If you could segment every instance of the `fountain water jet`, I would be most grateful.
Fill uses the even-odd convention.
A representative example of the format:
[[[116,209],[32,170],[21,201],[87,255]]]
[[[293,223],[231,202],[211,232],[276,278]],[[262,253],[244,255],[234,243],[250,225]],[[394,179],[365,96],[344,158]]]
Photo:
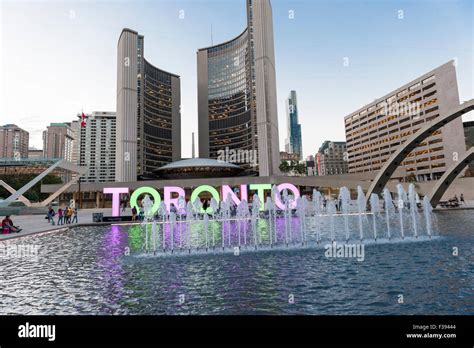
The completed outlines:
[[[407,201],[406,194],[406,193],[402,185],[403,184],[398,184],[397,187],[397,191],[398,195],[397,200],[398,198],[398,207],[400,226],[401,236],[403,240],[405,235],[404,231],[403,212],[403,210]]]
[[[377,216],[380,212],[380,207],[379,198],[377,194],[371,194],[370,199],[371,210],[372,214],[373,222],[373,226],[374,240],[377,241],[377,231],[376,218]]]
[[[414,231],[415,237],[416,238],[418,237],[417,220],[417,195],[415,189],[414,183],[410,183],[409,186],[409,191],[408,195],[409,201],[410,211],[412,219],[412,226]]]
[[[315,189],[313,191],[313,202],[314,216],[314,220],[316,232],[316,241],[318,245],[321,240],[321,231],[320,220],[319,222],[321,215],[321,199],[322,201],[321,193]]]
[[[386,223],[387,229],[388,239],[391,240],[390,216],[390,215],[395,209],[393,203],[392,197],[390,192],[386,187],[383,191],[384,205],[385,214],[386,218]]]
[[[339,199],[339,208],[342,212],[344,217],[344,225],[346,236],[346,242],[348,242],[350,235],[348,216],[350,207],[350,192],[348,188],[343,186],[340,190],[339,196],[338,201]]]
[[[423,201],[423,206],[425,218],[427,232],[430,239],[431,239],[432,235],[432,229],[431,218],[431,214],[433,209],[430,203],[430,200],[428,196],[424,196]]]
[[[359,224],[360,240],[363,241],[363,229],[362,216],[365,215],[366,211],[366,204],[365,195],[360,185],[359,187],[358,185],[357,190],[358,194],[357,199]]]

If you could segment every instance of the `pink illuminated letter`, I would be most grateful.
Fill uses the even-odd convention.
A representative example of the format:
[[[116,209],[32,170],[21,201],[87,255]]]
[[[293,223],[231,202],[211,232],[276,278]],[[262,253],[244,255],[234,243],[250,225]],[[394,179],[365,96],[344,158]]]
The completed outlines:
[[[128,194],[130,189],[126,188],[104,188],[103,191],[104,194],[112,194],[112,216],[117,218],[120,214],[120,194],[123,193]]]
[[[173,204],[178,210],[178,198],[172,198],[172,193],[177,193],[179,198],[180,196],[185,197],[185,192],[183,188],[170,186],[166,186],[165,188],[164,186],[164,201],[167,207],[167,208],[169,212],[171,208],[171,204]]]

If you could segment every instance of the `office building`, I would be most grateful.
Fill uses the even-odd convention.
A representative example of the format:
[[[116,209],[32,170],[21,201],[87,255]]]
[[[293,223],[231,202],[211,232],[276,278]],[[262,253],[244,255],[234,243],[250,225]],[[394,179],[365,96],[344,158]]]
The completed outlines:
[[[258,158],[257,167],[253,163],[238,163],[249,172],[254,172],[262,176],[278,175],[280,162],[276,86],[272,10],[270,0],[247,0],[247,25],[244,31],[234,39],[207,48],[199,49],[197,53],[199,152],[201,158],[219,159],[219,154],[228,150],[245,151]]]
[[[299,161],[299,156],[296,154],[286,152],[282,151],[280,153],[280,161],[285,161],[289,162],[294,161]]]
[[[291,91],[289,96],[286,101],[287,121],[287,139],[285,139],[285,152],[292,153],[297,155],[299,160],[301,160],[303,155],[302,150],[302,139],[301,126],[298,122],[298,115],[297,98],[296,91]]]
[[[348,173],[348,165],[346,157],[346,143],[344,142],[325,141],[321,146],[316,156],[316,167],[317,175],[321,176],[332,175],[337,175],[344,174]]]
[[[454,61],[450,61],[410,82],[354,112],[345,118],[345,125],[350,173],[359,173],[379,170],[390,156],[406,139],[432,120],[459,104],[459,98]],[[404,159],[400,167],[403,177],[414,177],[419,181],[438,179],[446,170],[450,166],[465,153],[465,146],[462,120],[459,118],[449,123],[426,139]]]
[[[309,176],[317,176],[316,165],[314,158],[311,160],[307,158],[305,162],[306,171],[306,175]]]
[[[43,157],[51,159],[63,159],[67,161],[72,162],[72,157],[73,133],[71,128],[70,123],[51,123],[43,133]]]
[[[117,81],[117,112],[116,125],[117,129],[116,140],[116,180],[122,182],[153,178],[153,172],[158,168],[181,158],[180,115],[180,77],[156,67],[146,60],[144,54],[144,37],[133,30],[123,29],[118,42]]]
[[[16,125],[12,124],[7,124],[0,127],[0,157],[5,158],[28,158],[29,133]]]

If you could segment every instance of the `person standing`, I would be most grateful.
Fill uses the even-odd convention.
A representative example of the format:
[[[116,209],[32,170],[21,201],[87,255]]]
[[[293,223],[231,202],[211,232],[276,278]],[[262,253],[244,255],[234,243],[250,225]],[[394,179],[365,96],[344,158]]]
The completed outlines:
[[[57,225],[63,225],[63,211],[64,213],[63,209],[59,208],[58,209],[58,220]]]
[[[71,223],[72,215],[73,212],[71,207],[68,207],[67,210],[67,223],[69,224]]]
[[[460,201],[464,206],[465,204],[465,202],[464,197],[462,192],[460,195]]]
[[[132,208],[132,221],[136,221],[137,210],[135,206]]]
[[[49,222],[53,225],[55,225],[54,219],[55,213],[54,209],[51,207],[50,206],[48,213],[48,218]]]
[[[78,210],[76,206],[74,209],[72,223],[78,223]]]

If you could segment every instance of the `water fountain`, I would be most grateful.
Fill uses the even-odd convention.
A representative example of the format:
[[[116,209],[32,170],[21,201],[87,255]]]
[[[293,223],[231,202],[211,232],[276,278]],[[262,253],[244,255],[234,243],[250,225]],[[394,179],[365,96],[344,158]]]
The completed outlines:
[[[432,238],[434,232],[431,206],[426,195],[421,201],[416,192],[414,185],[410,185],[407,194],[400,183],[397,187],[397,196],[395,206],[390,191],[385,189],[381,197],[373,193],[369,200],[370,208],[368,213],[364,192],[361,187],[357,187],[357,196],[355,200],[351,200],[351,193],[347,187],[340,188],[338,198],[326,200],[318,190],[313,189],[311,201],[305,195],[295,199],[285,188],[280,195],[275,186],[271,189],[271,195],[262,200],[257,194],[253,195],[250,205],[245,199],[234,203],[230,194],[221,202],[211,199],[209,205],[203,205],[200,199],[186,203],[183,196],[179,198],[175,207],[170,210],[164,203],[160,204],[155,216],[153,212],[153,202],[148,195],[141,202],[144,214],[143,229],[143,249],[145,253],[157,255],[188,254],[215,252],[229,252],[236,249],[245,251],[266,249],[297,248],[312,248],[320,246],[322,242],[332,243],[337,241],[365,243],[377,242],[381,243],[394,242],[398,240],[427,240]],[[216,245],[222,246],[216,251]],[[407,226],[406,221],[412,221]],[[419,212],[422,208],[423,214]]]

